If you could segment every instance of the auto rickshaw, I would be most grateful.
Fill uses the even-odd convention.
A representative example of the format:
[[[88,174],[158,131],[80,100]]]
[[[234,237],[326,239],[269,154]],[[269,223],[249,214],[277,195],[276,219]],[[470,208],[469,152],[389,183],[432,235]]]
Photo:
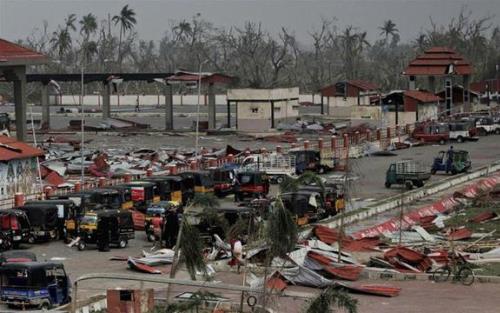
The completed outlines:
[[[214,192],[214,182],[209,172],[207,171],[194,171],[190,172],[184,172],[179,175],[184,179],[186,187],[191,190],[195,193],[210,193]]]
[[[217,168],[209,170],[214,182],[214,194],[219,198],[223,198],[232,193],[234,193],[234,183],[235,173],[233,169],[229,168]]]
[[[54,200],[43,200],[29,201],[25,202],[25,206],[37,206],[56,205],[58,209],[58,238],[65,240],[74,237],[77,227],[77,223],[79,207],[77,207],[73,201],[68,199],[56,199]]]
[[[435,174],[439,171],[444,171],[453,175],[460,173],[464,173],[468,171],[471,167],[471,162],[470,157],[468,151],[462,150],[453,150],[450,152],[440,151],[438,155],[434,160],[431,170],[431,174]]]
[[[326,212],[329,216],[333,216],[337,214],[335,207],[335,203],[338,197],[338,191],[335,187],[331,186],[326,186],[322,187],[314,185],[305,185],[303,186],[299,186],[298,191],[309,192],[316,192],[320,194]]]
[[[160,202],[160,196],[156,184],[152,182],[144,181],[135,181],[127,183],[121,185],[129,189],[131,194],[131,200],[133,201],[133,205],[134,209],[144,213],[147,207],[153,204]]]
[[[162,219],[161,223],[162,225],[166,214],[167,210],[172,209],[177,209],[178,203],[171,201],[161,201],[160,203],[152,205],[146,209],[144,227],[148,241],[152,242],[160,239],[161,229],[161,225],[155,225],[152,220],[157,217]]]
[[[147,177],[142,180],[144,181],[151,182],[155,184],[156,184],[156,189],[161,201],[167,201],[171,200],[171,196],[170,183],[168,179],[167,180],[165,176],[154,176],[150,177]]]
[[[297,225],[302,226],[325,218],[328,214],[325,209],[322,197],[319,192],[309,191],[299,191],[297,192],[293,192],[282,194],[281,199],[285,208],[290,211],[295,218]]]
[[[131,189],[125,185],[121,184],[117,185],[103,187],[103,189],[106,189],[115,190],[118,192],[121,204],[120,209],[126,210],[133,209],[134,205],[134,203],[131,198]]]
[[[334,157],[333,153],[327,151],[305,150],[292,150],[289,154],[295,157],[296,174],[300,175],[301,174],[307,171],[313,171],[322,174],[333,169],[337,161]]]
[[[45,204],[32,205],[28,204],[17,208],[26,213],[31,226],[30,235],[28,241],[32,244],[38,241],[42,241],[57,240],[59,236],[59,224],[58,207],[56,204],[49,203]],[[60,218],[64,218],[63,214]]]
[[[10,307],[19,307],[23,309],[33,307],[43,310],[49,310],[53,307],[59,306],[71,302],[70,294],[71,286],[69,278],[66,273],[63,264],[48,262],[27,262],[25,263],[7,263],[0,267],[0,299]]]
[[[241,172],[237,173],[235,187],[235,201],[243,201],[247,197],[257,198],[264,197],[269,193],[269,185],[270,187],[269,177],[263,172]]]
[[[171,198],[167,200],[173,201],[177,203],[182,206],[186,204],[193,196],[194,191],[188,189],[186,185],[186,181],[180,176],[176,175],[171,175],[167,176],[162,176],[160,177],[169,183],[170,197]]]
[[[5,240],[9,241],[12,247],[16,248],[22,243],[28,242],[30,235],[30,225],[29,220],[25,212],[20,210],[14,209],[9,209],[5,210],[0,210],[0,219],[1,233],[5,236]]]
[[[77,243],[78,250],[82,251],[86,248],[88,244],[97,244],[99,251],[107,251],[111,244],[116,245],[120,248],[125,248],[128,244],[128,240],[135,238],[134,227],[132,217],[132,213],[129,211],[110,209],[112,210],[101,210],[93,212],[88,212],[80,219],[80,228],[79,239]]]
[[[53,200],[58,199],[68,199],[73,201],[75,205],[79,207],[80,215],[90,210],[94,210],[100,207],[108,207],[118,209],[121,207],[121,196],[119,192],[115,190],[108,188],[99,188],[97,189],[93,189],[85,190],[78,192],[69,193],[65,195],[61,195],[51,196],[49,199]]]
[[[22,250],[9,250],[11,251],[7,251],[0,253],[0,265],[2,265],[8,263],[34,262],[38,261],[37,260],[36,254],[30,251]]]

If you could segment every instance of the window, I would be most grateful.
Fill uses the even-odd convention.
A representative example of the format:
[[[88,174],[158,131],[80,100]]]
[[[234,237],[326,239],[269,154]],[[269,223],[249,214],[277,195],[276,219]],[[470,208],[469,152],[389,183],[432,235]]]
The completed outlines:
[[[251,112],[254,113],[258,113],[259,109],[257,108],[251,108]]]
[[[120,290],[120,301],[132,301],[132,291],[130,290]]]

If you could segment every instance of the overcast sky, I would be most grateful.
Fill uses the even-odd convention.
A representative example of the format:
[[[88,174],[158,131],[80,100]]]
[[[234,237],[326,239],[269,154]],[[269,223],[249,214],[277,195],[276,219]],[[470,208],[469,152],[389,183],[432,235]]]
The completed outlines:
[[[500,0],[337,0],[322,1],[318,0],[217,0],[129,0],[125,1],[119,0],[0,0],[0,37],[12,40],[23,38],[30,34],[35,27],[40,27],[43,21],[47,19],[51,32],[69,13],[75,13],[79,16],[92,12],[101,20],[107,17],[108,13],[117,14],[123,5],[128,4],[136,11],[138,23],[136,29],[142,39],[159,39],[174,20],[189,19],[197,13],[201,13],[202,17],[218,26],[242,25],[246,21],[262,22],[265,29],[275,33],[283,26],[295,33],[300,41],[308,42],[308,31],[319,25],[321,18],[337,18],[339,27],[353,25],[367,31],[370,39],[374,39],[380,34],[378,28],[384,20],[391,19],[396,23],[403,41],[413,40],[421,29],[430,26],[429,17],[439,24],[446,24],[460,12],[460,8],[464,5],[473,12],[474,17],[493,16],[493,25],[500,25]]]

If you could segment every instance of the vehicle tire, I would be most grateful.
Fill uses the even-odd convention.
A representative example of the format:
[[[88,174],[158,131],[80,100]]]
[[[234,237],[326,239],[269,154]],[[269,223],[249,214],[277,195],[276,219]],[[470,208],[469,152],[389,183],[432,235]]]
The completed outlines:
[[[486,136],[488,135],[487,131],[483,128],[481,128],[478,130],[478,134],[481,136]]]
[[[456,169],[452,169],[451,172],[452,175],[456,175],[458,173]]]
[[[431,169],[431,174],[434,175],[435,175],[437,171],[435,169]]]
[[[324,166],[319,166],[318,171],[317,170],[318,174],[324,174],[326,171]]]
[[[121,238],[118,244],[119,248],[121,248],[122,249],[127,247],[128,243],[128,241],[127,240],[122,238],[122,240]],[[154,235],[153,236],[154,238]]]
[[[391,187],[391,183],[387,182],[385,182],[385,186],[386,188],[390,188]]]
[[[28,241],[29,244],[35,244],[36,241],[34,236],[29,236]]]
[[[450,275],[451,275],[451,270],[449,267],[445,266],[437,269],[432,273],[432,280],[435,282],[444,282],[448,280]]]
[[[405,182],[406,189],[408,190],[412,190],[413,188],[413,183],[410,181],[406,181],[408,182]]]
[[[280,175],[281,176],[277,176],[275,180],[277,184],[279,184],[283,183],[284,179],[284,177]]]
[[[459,281],[464,285],[469,286],[473,284],[475,278],[472,269],[468,267],[462,267],[458,272],[457,276],[458,276]]]
[[[81,251],[85,250],[86,246],[86,245],[85,241],[81,240],[77,243],[77,247],[79,251]]]
[[[154,234],[148,234],[147,237],[148,242],[154,242],[155,240],[156,239]]]
[[[40,305],[40,310],[45,311],[49,311],[51,308],[52,307],[50,302],[48,301],[43,301]]]
[[[498,135],[500,134],[500,128],[498,128],[495,130],[495,134]]]
[[[459,143],[462,143],[464,140],[462,136],[458,136],[457,138],[457,142]]]
[[[415,180],[414,182],[413,180],[413,185],[414,185],[418,188],[423,187],[424,184],[423,181],[419,180]]]
[[[446,140],[443,138],[442,137],[439,141],[439,144],[442,145],[446,144]]]

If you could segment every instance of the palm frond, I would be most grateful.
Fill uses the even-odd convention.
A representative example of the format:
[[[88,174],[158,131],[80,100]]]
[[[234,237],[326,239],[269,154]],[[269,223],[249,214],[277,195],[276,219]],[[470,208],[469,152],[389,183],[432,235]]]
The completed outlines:
[[[358,301],[350,296],[348,293],[342,290],[335,289],[334,287],[328,287],[319,295],[315,298],[309,301],[304,313],[322,313],[335,312],[332,307],[334,306],[340,309],[342,309],[350,313],[356,313],[357,309]]]
[[[276,201],[272,212],[269,217],[269,221],[266,233],[266,239],[270,247],[270,261],[275,257],[282,257],[295,248],[298,237],[297,225],[293,219],[290,212],[286,210],[280,197],[278,197]]]
[[[179,246],[181,253],[180,262],[185,264],[188,272],[192,280],[196,280],[196,272],[197,270],[201,272],[206,273],[206,265],[204,261],[202,252],[203,248],[202,241],[200,237],[200,234],[197,228],[189,224],[189,223],[185,218],[182,223],[183,223],[182,239],[180,242]]]

